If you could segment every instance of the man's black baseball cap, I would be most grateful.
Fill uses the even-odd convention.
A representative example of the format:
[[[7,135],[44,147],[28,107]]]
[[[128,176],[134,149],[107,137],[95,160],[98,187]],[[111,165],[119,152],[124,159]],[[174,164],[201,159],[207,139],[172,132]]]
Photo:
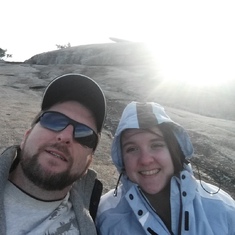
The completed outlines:
[[[98,133],[101,133],[104,123],[106,115],[106,100],[103,92],[99,85],[95,81],[88,77],[84,75],[70,73],[72,74],[65,74],[54,79],[49,83],[44,92],[41,107],[42,110],[46,110],[55,104],[64,101],[72,100],[77,101],[89,109],[93,114],[96,120]]]

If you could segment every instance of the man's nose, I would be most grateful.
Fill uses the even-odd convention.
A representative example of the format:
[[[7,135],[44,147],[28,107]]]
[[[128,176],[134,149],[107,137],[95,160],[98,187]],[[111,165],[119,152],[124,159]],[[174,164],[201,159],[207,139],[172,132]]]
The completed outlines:
[[[68,125],[66,128],[58,132],[56,137],[58,142],[62,142],[68,144],[72,143],[73,141],[73,127],[72,125]]]

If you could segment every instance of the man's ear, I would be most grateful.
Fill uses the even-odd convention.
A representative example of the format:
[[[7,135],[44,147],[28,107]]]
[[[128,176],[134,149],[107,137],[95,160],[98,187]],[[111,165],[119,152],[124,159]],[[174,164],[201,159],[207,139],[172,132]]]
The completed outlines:
[[[26,131],[20,145],[21,150],[22,149],[30,133],[31,133],[32,129],[31,128],[27,130]]]
[[[89,168],[90,164],[91,165],[93,158],[93,153],[91,153],[88,157],[88,158],[85,170],[84,171],[82,174],[83,177],[87,172]]]
[[[98,138],[97,143],[95,149],[93,149],[93,153],[92,153],[93,155],[96,150],[98,146],[101,139],[101,134],[100,133],[96,134],[98,135]]]
[[[88,169],[92,162],[93,158],[93,153],[91,153],[88,157],[87,165],[87,169]]]

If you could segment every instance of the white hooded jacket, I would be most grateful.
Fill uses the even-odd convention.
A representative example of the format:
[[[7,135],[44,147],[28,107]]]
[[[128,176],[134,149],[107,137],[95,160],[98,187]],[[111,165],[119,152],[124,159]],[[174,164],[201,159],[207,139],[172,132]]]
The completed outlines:
[[[235,235],[235,202],[227,193],[221,190],[215,194],[211,194],[206,191],[216,192],[217,188],[213,185],[197,181],[194,177],[191,168],[189,164],[185,164],[183,169],[178,176],[171,177],[171,192],[170,196],[171,214],[171,230],[170,232],[152,207],[138,186],[132,182],[124,175],[121,177],[122,185],[118,187],[117,191],[113,190],[102,196],[97,215],[97,226],[99,235],[141,235],[145,234],[150,235],[166,235],[170,234],[179,235]],[[124,110],[113,141],[111,154],[113,162],[120,174],[124,168],[121,149],[120,138],[121,134],[125,129],[134,128],[144,128],[160,124],[164,122],[168,123],[171,127],[184,155],[187,161],[193,156],[193,148],[188,135],[184,129],[179,125],[171,120],[160,105],[152,102],[144,103],[131,102]],[[200,185],[203,184],[204,189]]]

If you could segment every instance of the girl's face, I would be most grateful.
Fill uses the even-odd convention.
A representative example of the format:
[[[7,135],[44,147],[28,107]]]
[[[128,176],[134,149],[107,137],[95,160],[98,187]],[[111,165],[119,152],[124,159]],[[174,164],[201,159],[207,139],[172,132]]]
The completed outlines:
[[[130,129],[123,132],[121,141],[122,147],[123,159],[126,172],[127,175],[131,181],[139,185],[141,189],[145,192],[149,194],[156,194],[162,191],[168,184],[170,180],[174,173],[174,168],[171,156],[167,146],[165,142],[161,131],[156,127],[149,130],[137,129]]]

